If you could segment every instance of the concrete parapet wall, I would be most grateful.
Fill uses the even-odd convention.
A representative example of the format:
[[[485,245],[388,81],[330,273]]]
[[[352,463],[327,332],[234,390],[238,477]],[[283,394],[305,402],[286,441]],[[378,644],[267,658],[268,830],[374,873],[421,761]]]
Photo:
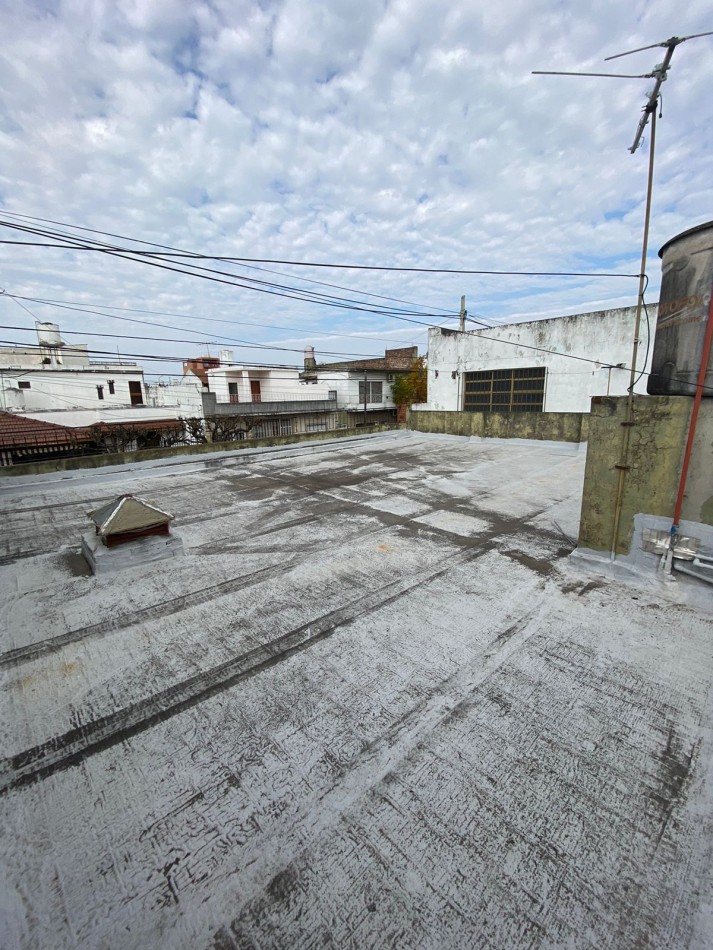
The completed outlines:
[[[277,437],[254,439],[247,439],[226,443],[201,443],[119,453],[108,453],[50,460],[4,467],[0,467],[0,477],[43,474],[58,471],[99,468],[137,462],[223,452],[231,452],[260,447],[282,446],[304,442],[345,438],[402,428],[395,424],[381,424],[375,425]]]
[[[505,413],[417,410],[412,409],[409,413],[409,428],[419,431],[488,438],[514,438],[546,441],[583,442],[588,439],[588,413],[570,412]]]
[[[631,427],[628,469],[626,473],[617,554],[630,553],[635,516],[641,513],[669,518],[673,515],[693,399],[687,396],[637,396],[634,401],[635,425]],[[597,397],[592,400],[589,441],[585,474],[579,540],[579,547],[597,551],[609,551],[612,545],[621,449],[626,417],[626,397]],[[713,400],[704,399],[701,405],[683,504],[682,520],[713,526]]]

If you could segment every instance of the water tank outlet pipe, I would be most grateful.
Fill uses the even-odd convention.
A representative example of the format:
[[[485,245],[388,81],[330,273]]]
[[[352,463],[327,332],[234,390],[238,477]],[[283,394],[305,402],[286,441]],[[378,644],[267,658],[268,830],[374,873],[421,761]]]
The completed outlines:
[[[677,496],[671,528],[670,548],[674,548],[678,531],[690,460],[694,441],[697,422],[707,371],[713,338],[713,286],[711,286],[707,325],[693,405],[689,422],[688,435],[685,448]]]

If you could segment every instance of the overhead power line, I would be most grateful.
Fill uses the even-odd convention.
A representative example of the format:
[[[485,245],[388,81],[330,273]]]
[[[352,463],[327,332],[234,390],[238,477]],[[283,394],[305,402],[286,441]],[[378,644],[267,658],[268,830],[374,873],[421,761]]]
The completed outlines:
[[[483,336],[495,342],[541,352],[562,358],[586,363],[600,368],[607,364],[606,360],[563,353],[540,347],[526,345],[517,341],[499,340]],[[185,357],[123,352],[122,357],[160,362],[186,363]],[[252,363],[246,369],[254,368],[264,370],[268,369],[301,371],[302,367],[288,364],[266,363]],[[317,373],[320,380],[328,381],[342,379],[341,373],[350,371],[348,365],[341,372],[333,368],[321,372],[318,364]],[[41,349],[40,344],[29,344],[12,341],[0,341],[0,345],[37,350]],[[101,356],[116,356],[115,352],[88,347],[86,351],[88,355]],[[445,371],[457,368],[456,364],[441,364],[438,368]],[[181,376],[184,374],[161,372],[162,376]],[[713,392],[713,386],[704,385],[702,389]],[[654,375],[650,371],[640,374],[647,377]],[[16,375],[22,375],[28,371],[26,367]],[[98,368],[96,364],[90,364],[89,369]],[[236,370],[240,368],[239,364],[234,366]],[[42,367],[38,366],[36,371],[41,371]],[[362,370],[350,370],[355,373]],[[390,372],[406,372],[405,370],[399,371]],[[339,372],[339,375],[330,375]],[[224,368],[230,369],[230,365]]]
[[[451,268],[434,268],[405,266],[349,264],[330,262],[292,261],[284,259],[243,257],[232,255],[218,254],[208,255],[166,245],[162,245],[126,236],[51,220],[4,212],[4,214],[52,224],[141,244],[162,249],[158,251],[133,251],[132,253],[148,256],[169,256],[175,258],[188,258],[250,264],[274,264],[298,267],[308,267],[362,271],[478,275],[511,276],[574,277],[638,278],[639,274],[630,274],[614,272],[535,271]]]
[[[196,265],[170,266],[178,263],[169,258],[156,259],[143,257],[127,248],[80,247],[72,243],[58,243],[51,247],[74,251],[81,250],[91,250],[121,259],[144,264],[171,272],[199,278],[225,285],[264,293],[309,304],[315,304],[332,308],[365,313],[397,320],[420,326],[428,327],[433,324],[404,315],[400,312],[356,305],[348,300],[328,299],[329,295],[318,296],[311,292],[289,293],[263,286],[254,286],[240,280],[253,280],[249,278],[242,278],[230,273]],[[440,314],[417,313],[418,316],[443,318]],[[0,221],[0,226],[15,227],[4,222]],[[262,281],[252,281],[256,284],[267,284]],[[72,240],[57,237],[57,240]]]
[[[107,232],[29,215],[6,211],[2,213],[8,216],[71,228],[89,233],[98,234],[148,246],[160,248],[164,251],[182,253],[192,256],[199,256],[192,252],[188,252],[183,249]],[[377,293],[349,288],[328,282],[320,281],[310,278],[291,275],[290,278],[342,290],[349,292],[378,298],[406,304],[428,310],[437,310],[445,314],[451,314],[454,312],[446,308],[427,306]],[[244,264],[248,268],[277,274],[277,276],[288,277],[287,275],[249,264]],[[10,243],[28,243],[26,242],[6,242]],[[221,260],[228,258],[212,258]]]
[[[135,318],[125,317],[94,310],[85,311],[86,312],[124,322],[128,322],[168,330],[175,330],[181,332],[195,333],[200,339],[176,341],[199,346],[203,344],[215,343],[223,346],[227,344],[240,348],[250,348],[279,350],[301,353],[305,347],[285,347],[278,343],[258,343],[254,341],[246,341],[215,334],[214,339],[209,341],[198,331],[194,331],[181,327]],[[365,358],[362,354],[327,351],[322,351],[326,355],[352,359],[356,357]],[[5,296],[12,300],[36,320],[39,319],[22,302],[13,295],[6,292],[0,296]],[[90,331],[82,331],[76,335],[102,335],[94,334]],[[166,338],[154,337],[154,341],[161,342]],[[69,335],[77,331],[64,330],[65,334]]]
[[[162,311],[138,308],[120,307],[105,303],[101,305],[109,310],[163,316],[175,317],[197,323],[214,323],[254,327],[262,329],[281,330],[304,334],[308,336],[324,336],[334,338],[355,339],[383,343],[388,341],[384,339],[361,334],[340,333],[336,331],[325,331],[312,328],[298,327],[222,318],[200,317],[191,314]],[[75,312],[102,315],[119,320],[115,314],[93,309],[84,301],[72,301],[33,297],[5,292],[7,296],[11,296],[15,301],[22,300],[46,306],[50,306]],[[388,333],[403,333],[405,329],[394,329]],[[167,326],[162,323],[156,326]]]
[[[20,232],[44,237],[56,243],[33,244],[24,241],[19,244],[76,251],[87,251],[105,254],[150,265],[189,276],[200,277],[216,282],[308,303],[375,314],[418,324],[423,322],[411,318],[420,316],[436,318],[438,314],[420,311],[409,311],[402,308],[393,308],[362,306],[365,302],[248,277],[216,269],[188,263],[175,267],[168,266],[181,263],[176,257],[183,259],[215,259],[188,252],[150,252],[113,245],[101,241],[81,239],[74,234],[22,225],[0,219],[0,226]],[[146,243],[129,238],[136,243]]]
[[[495,276],[556,277],[607,278],[639,278],[639,274],[615,272],[532,271],[452,268],[433,268],[406,266],[369,265],[334,263],[307,261],[295,261],[283,259],[255,258],[233,256],[170,252],[170,253],[117,248],[116,252],[129,253],[148,259],[173,260],[187,259],[220,261],[227,263],[247,264],[252,263],[268,263],[286,266],[379,272]],[[68,248],[63,245],[21,241],[9,241],[5,240],[0,243],[47,248]],[[68,249],[87,251],[99,251],[103,249],[86,245],[77,245]]]

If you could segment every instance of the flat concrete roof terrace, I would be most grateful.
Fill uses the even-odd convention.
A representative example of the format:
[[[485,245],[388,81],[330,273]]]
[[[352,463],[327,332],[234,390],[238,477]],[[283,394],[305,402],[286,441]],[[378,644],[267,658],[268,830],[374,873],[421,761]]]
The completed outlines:
[[[704,947],[713,942],[710,877],[713,806],[711,787],[713,648],[710,614],[686,604],[676,591],[634,587],[585,572],[567,559],[576,535],[585,455],[573,445],[491,442],[396,431],[349,441],[0,481],[0,672],[2,870],[0,924],[7,947],[535,947]],[[87,512],[124,492],[137,494],[173,513],[186,557],[107,577],[91,577],[78,552]]]

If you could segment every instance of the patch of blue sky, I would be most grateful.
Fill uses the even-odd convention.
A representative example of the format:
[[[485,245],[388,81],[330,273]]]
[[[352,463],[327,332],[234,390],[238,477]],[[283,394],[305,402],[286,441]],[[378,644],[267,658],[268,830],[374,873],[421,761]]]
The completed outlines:
[[[266,123],[257,117],[253,117],[251,120],[251,139],[252,143],[256,142],[264,132],[269,131],[270,126]]]
[[[276,193],[282,196],[293,194],[294,190],[291,186],[281,179],[273,179],[270,184],[271,189]]]
[[[572,266],[568,266],[566,262],[559,267],[554,267],[553,270],[569,270],[590,273],[633,273],[630,257],[625,259],[620,255],[603,254],[599,255],[583,252],[578,253],[574,251],[571,258]]]
[[[170,53],[170,63],[175,72],[180,75],[191,74],[201,76],[202,74],[199,66],[200,52],[200,32],[196,23],[192,22],[189,30],[174,43]]]
[[[338,69],[328,69],[323,75],[315,79],[315,83],[319,85],[327,85],[340,74]]]
[[[219,95],[230,105],[234,107],[238,107],[238,104],[228,83],[220,82],[215,85],[215,88]]]
[[[186,196],[187,201],[191,207],[204,207],[211,202],[210,196],[205,189],[199,189],[191,189]]]
[[[56,18],[60,13],[62,8],[62,0],[33,0],[31,6],[36,10],[39,15],[49,15]]]
[[[604,221],[617,220],[622,220],[633,210],[638,207],[638,202],[633,200],[625,203],[621,208],[605,211],[604,216]]]

